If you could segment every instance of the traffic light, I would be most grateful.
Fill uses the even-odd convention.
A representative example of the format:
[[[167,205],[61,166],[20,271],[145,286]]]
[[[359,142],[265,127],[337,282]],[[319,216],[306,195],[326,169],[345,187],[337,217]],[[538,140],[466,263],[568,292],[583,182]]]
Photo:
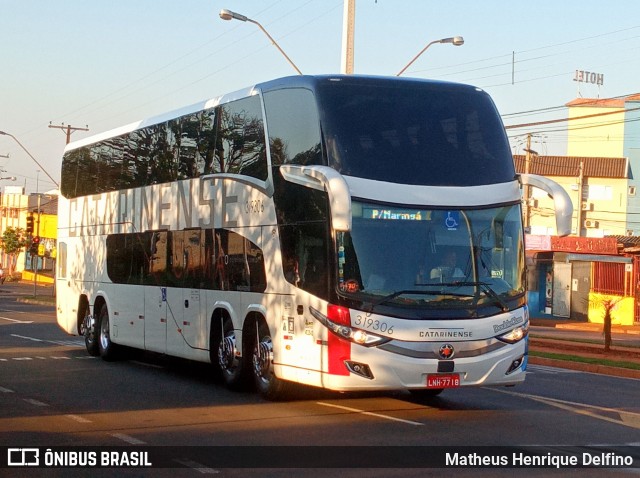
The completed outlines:
[[[38,255],[38,253],[40,242],[40,238],[36,236],[37,237],[33,237],[31,245],[30,250],[31,255]]]
[[[29,213],[27,216],[26,221],[26,233],[31,235],[34,231],[34,217],[33,213]]]

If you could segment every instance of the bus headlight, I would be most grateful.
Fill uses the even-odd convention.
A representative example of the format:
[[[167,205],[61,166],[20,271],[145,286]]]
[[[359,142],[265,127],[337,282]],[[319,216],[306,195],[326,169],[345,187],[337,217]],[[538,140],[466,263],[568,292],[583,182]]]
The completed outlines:
[[[367,347],[378,345],[389,341],[389,338],[383,337],[361,329],[351,327],[349,309],[341,306],[329,305],[326,316],[316,309],[310,307],[311,314],[326,327],[332,332],[342,338]]]
[[[496,337],[497,339],[502,341],[508,343],[512,344],[518,342],[526,337],[528,333],[528,321],[523,326],[519,326],[500,336]]]

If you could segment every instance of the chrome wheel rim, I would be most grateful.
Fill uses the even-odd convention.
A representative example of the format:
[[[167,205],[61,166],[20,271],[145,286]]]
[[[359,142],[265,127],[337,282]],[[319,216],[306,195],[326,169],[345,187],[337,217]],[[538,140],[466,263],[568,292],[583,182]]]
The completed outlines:
[[[261,337],[254,350],[253,359],[254,372],[257,379],[265,383],[269,383],[271,381],[273,374],[273,343],[271,338],[269,335]]]

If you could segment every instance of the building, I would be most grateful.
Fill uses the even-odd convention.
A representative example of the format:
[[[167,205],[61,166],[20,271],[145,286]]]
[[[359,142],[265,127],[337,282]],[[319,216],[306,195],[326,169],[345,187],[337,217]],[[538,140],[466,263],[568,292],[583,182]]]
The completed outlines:
[[[636,192],[629,187],[630,179],[630,170],[628,160],[623,157],[548,156],[530,155],[528,168],[526,164],[527,158],[523,155],[515,155],[514,159],[517,173],[526,171],[548,177],[562,186],[572,199],[574,210],[572,234],[584,237],[602,237],[616,235],[630,235],[628,229],[628,210],[629,194]],[[555,220],[552,200],[544,191],[533,189],[528,204],[524,204],[524,214],[528,215],[529,233],[539,235],[555,235]]]
[[[567,155],[574,156],[613,158],[626,158],[628,163],[627,182],[627,194],[614,195],[614,200],[620,200],[619,209],[611,210],[624,214],[625,227],[619,234],[629,236],[640,236],[640,93],[624,97],[611,99],[590,99],[580,98],[567,103],[569,110],[569,124],[567,142]]]
[[[53,282],[55,267],[57,228],[57,208],[58,200],[57,191],[44,194],[25,194],[24,187],[6,186],[0,200],[0,235],[9,227],[27,229],[27,218],[32,214],[34,221],[34,230],[32,237],[37,238],[37,246],[31,254],[31,248],[27,248],[17,256],[13,269],[14,273],[21,276],[23,280],[36,280],[35,273],[37,273],[37,282]],[[8,254],[1,250],[0,255],[0,263],[6,271],[10,270]]]
[[[615,99],[577,99],[568,103],[569,117],[567,156],[540,156],[530,151],[527,155],[514,156],[517,171],[543,175],[558,182],[571,196],[574,207],[572,235],[565,238],[555,237],[555,225],[551,200],[544,192],[535,190],[524,201],[523,208],[527,230],[527,253],[529,296],[532,314],[602,322],[603,303],[615,301],[614,320],[627,326],[640,321],[640,254],[619,238],[632,238],[640,235],[640,111],[640,94]]]

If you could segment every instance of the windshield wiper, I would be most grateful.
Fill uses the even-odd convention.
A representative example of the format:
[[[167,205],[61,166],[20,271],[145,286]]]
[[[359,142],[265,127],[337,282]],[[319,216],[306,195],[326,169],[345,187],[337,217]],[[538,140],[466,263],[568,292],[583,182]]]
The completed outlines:
[[[469,294],[463,294],[446,291],[447,292],[439,291],[417,290],[400,290],[387,295],[375,301],[371,302],[368,312],[372,312],[374,308],[384,303],[392,300],[402,295],[407,294],[412,295],[445,295],[465,297],[469,297]],[[452,284],[443,284],[446,285],[454,285]],[[442,284],[436,284],[439,285],[444,285]],[[459,283],[455,283],[456,285]]]
[[[492,288],[489,284],[485,282],[475,281],[461,281],[457,282],[444,283],[444,285],[451,286],[468,286],[479,287],[485,294],[493,299],[497,305],[499,305],[503,312],[509,311],[509,307],[502,299]]]

